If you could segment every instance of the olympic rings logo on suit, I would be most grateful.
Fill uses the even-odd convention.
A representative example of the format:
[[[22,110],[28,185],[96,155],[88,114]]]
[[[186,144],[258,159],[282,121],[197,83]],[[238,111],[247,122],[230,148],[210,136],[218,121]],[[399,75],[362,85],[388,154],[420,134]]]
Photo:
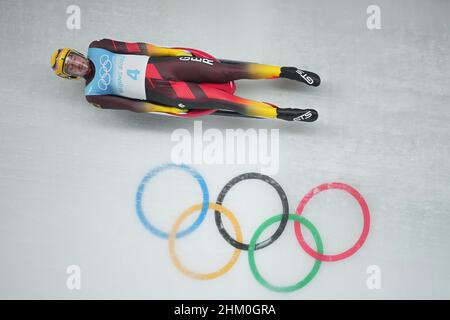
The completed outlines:
[[[110,83],[111,83],[111,76],[109,72],[111,71],[112,67],[112,63],[108,55],[104,54],[100,57],[100,67],[101,65],[99,72],[100,78],[98,81],[98,86],[101,90],[105,91]]]
[[[279,292],[291,292],[304,287],[312,280],[319,270],[322,262],[334,262],[350,257],[360,249],[366,240],[369,232],[370,224],[370,213],[366,202],[360,193],[348,184],[336,182],[322,184],[314,188],[305,195],[298,205],[295,214],[290,213],[287,197],[282,187],[272,177],[253,172],[241,174],[230,180],[221,190],[215,203],[210,201],[209,191],[204,178],[194,169],[184,164],[167,163],[158,166],[149,171],[140,182],[136,193],[135,204],[137,214],[144,227],[153,234],[168,241],[170,257],[176,268],[184,274],[192,278],[203,280],[208,280],[216,278],[224,274],[232,268],[237,261],[242,250],[248,251],[248,260],[251,272],[257,281],[268,289]],[[363,229],[356,243],[349,249],[341,253],[333,255],[324,254],[323,245],[319,232],[310,221],[302,216],[303,211],[308,202],[318,193],[333,189],[338,189],[349,193],[358,203],[362,211],[363,219]],[[160,173],[172,169],[181,170],[191,175],[198,183],[202,192],[202,202],[191,206],[179,215],[169,232],[162,231],[153,225],[145,215],[142,205],[142,199],[146,186],[151,179]],[[299,245],[305,252],[316,260],[312,268],[305,278],[290,286],[275,286],[262,277],[256,265],[254,254],[255,250],[265,248],[277,240],[285,229],[289,220],[294,222],[294,231]],[[282,207],[282,213],[271,217],[262,223],[256,230],[248,244],[243,243],[243,238],[240,226],[234,214],[222,204],[226,195],[232,187],[238,183],[250,179],[256,179],[267,183],[275,189],[281,201]],[[197,229],[204,219],[209,210],[214,210],[216,226],[222,236],[234,249],[230,260],[219,270],[207,274],[191,271],[182,264],[176,253],[176,240],[188,235]],[[302,233],[301,224],[311,232],[317,249],[311,248],[304,239]],[[278,222],[278,229],[267,239],[258,243],[259,238],[266,228]],[[192,225],[183,230],[179,231],[182,222],[191,215],[200,211],[200,213]],[[228,234],[222,223],[222,215],[226,216],[233,226],[235,238]]]

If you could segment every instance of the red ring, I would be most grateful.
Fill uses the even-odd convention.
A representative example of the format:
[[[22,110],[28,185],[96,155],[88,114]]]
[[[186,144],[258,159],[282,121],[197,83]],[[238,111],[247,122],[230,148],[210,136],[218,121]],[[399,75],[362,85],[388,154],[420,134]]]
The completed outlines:
[[[369,209],[366,202],[360,193],[352,187],[343,183],[333,182],[331,183],[326,183],[314,188],[303,197],[296,210],[296,215],[301,215],[308,201],[315,195],[322,191],[330,189],[338,189],[346,191],[356,199],[362,210],[364,222],[362,232],[359,238],[353,247],[339,254],[332,255],[320,254],[310,247],[305,241],[301,232],[300,223],[294,222],[295,233],[300,246],[312,257],[318,260],[330,262],[341,260],[351,256],[362,247],[368,235],[370,226],[370,216]]]

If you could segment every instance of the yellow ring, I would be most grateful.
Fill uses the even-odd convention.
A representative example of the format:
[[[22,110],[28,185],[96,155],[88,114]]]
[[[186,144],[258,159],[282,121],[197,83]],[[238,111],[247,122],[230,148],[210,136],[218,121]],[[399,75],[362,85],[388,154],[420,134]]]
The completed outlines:
[[[210,280],[218,277],[224,274],[231,269],[236,262],[240,254],[241,249],[235,249],[231,258],[225,266],[214,272],[205,274],[191,271],[182,265],[176,254],[175,245],[175,240],[176,234],[179,229],[182,222],[189,216],[195,212],[200,211],[204,203],[200,203],[192,206],[183,212],[176,220],[170,232],[168,240],[169,244],[169,250],[170,256],[177,269],[189,277],[201,280]],[[215,210],[225,215],[229,219],[233,226],[237,241],[242,242],[242,234],[240,226],[234,214],[229,210],[221,205],[214,203],[209,203],[208,208],[211,210]]]

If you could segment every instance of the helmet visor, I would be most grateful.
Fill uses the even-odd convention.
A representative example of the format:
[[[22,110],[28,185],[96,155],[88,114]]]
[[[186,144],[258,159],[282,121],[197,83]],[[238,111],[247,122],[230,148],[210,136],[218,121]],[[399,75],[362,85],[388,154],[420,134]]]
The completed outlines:
[[[90,67],[89,65],[89,61],[80,53],[76,51],[72,50],[71,50],[64,59],[63,69],[63,73],[67,75],[72,77],[76,77],[85,76],[87,72],[88,72]]]

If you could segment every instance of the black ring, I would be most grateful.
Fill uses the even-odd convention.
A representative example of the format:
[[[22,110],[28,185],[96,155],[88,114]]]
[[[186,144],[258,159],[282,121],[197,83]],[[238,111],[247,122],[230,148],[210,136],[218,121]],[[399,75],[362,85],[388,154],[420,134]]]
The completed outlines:
[[[262,180],[272,186],[276,191],[280,197],[283,209],[279,226],[272,236],[265,240],[256,244],[255,250],[261,249],[271,244],[276,240],[277,240],[284,230],[289,218],[289,206],[286,194],[281,186],[272,178],[268,176],[253,172],[252,172],[239,175],[229,181],[223,188],[219,194],[216,203],[222,205],[225,196],[234,185],[242,181],[252,179]],[[243,250],[248,250],[249,245],[235,240],[228,234],[223,225],[221,213],[215,210],[215,219],[216,225],[224,239],[234,247]]]

